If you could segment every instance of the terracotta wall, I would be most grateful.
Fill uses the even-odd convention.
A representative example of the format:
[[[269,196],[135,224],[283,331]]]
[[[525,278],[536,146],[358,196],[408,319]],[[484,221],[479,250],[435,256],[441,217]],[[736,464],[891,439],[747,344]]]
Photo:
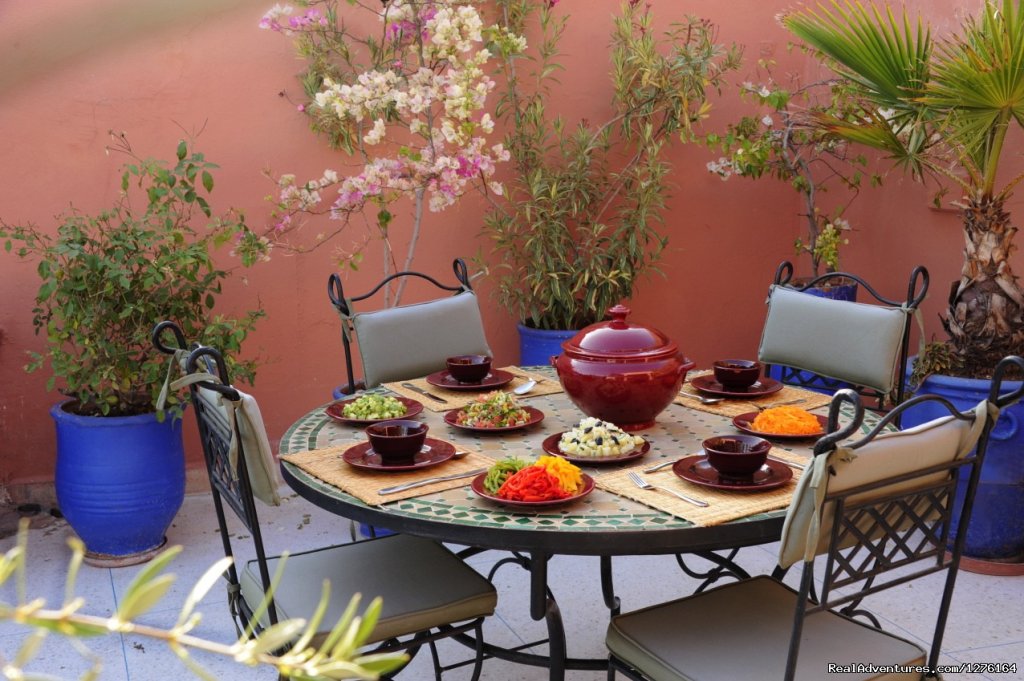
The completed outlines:
[[[286,96],[298,91],[294,76],[300,67],[288,39],[256,29],[260,16],[273,3],[248,0],[148,0],[142,4],[120,0],[8,0],[0,9],[0,215],[9,222],[34,221],[44,225],[71,203],[88,212],[111,204],[122,159],[104,154],[108,129],[124,130],[141,154],[170,157],[183,130],[202,132],[197,146],[221,166],[213,204],[243,208],[253,223],[262,224],[269,210],[263,198],[274,188],[260,173],[266,167],[310,177],[345,163],[311,133]],[[751,356],[756,352],[766,286],[778,262],[790,257],[799,226],[795,193],[772,181],[719,180],[704,170],[713,155],[703,148],[677,146],[671,150],[674,185],[665,227],[672,241],[662,266],[667,276],[644,282],[632,304],[635,318],[664,328],[699,365],[721,356]],[[333,261],[329,248],[299,257],[280,256],[231,281],[224,308],[241,311],[259,302],[269,313],[248,348],[265,361],[255,388],[273,438],[303,412],[326,401],[343,374],[338,320],[326,301],[325,282]],[[912,265],[923,262],[933,273],[936,287],[925,310],[929,333],[940,333],[937,317],[949,281],[957,276],[961,238],[956,214],[929,209],[929,191],[893,174],[882,189],[866,190],[849,217],[858,228],[843,264],[875,280],[883,291],[899,296]],[[53,429],[45,410],[59,396],[44,390],[46,375],[23,373],[24,351],[41,347],[30,325],[36,266],[0,257],[0,487],[50,480],[53,472]],[[815,66],[787,48],[788,36],[773,19],[790,2],[755,0],[673,2],[664,0],[652,3],[665,23],[689,11],[719,23],[721,39],[746,45],[748,65],[734,80],[755,79],[752,63],[760,56],[779,60],[779,73],[814,74]],[[607,65],[596,46],[604,45],[617,0],[563,0],[556,9],[572,16],[565,42],[564,100],[557,104],[568,118],[599,118],[607,100]],[[471,200],[431,218],[415,264],[421,269],[447,273],[451,259],[489,247],[478,235],[482,206]],[[499,365],[517,360],[514,320],[494,304],[484,302],[485,322]],[[918,0],[909,4],[926,8],[941,30],[982,1]],[[716,100],[710,130],[744,111],[733,92]],[[360,274],[348,280],[354,291],[364,289],[380,275],[375,252]],[[195,441],[188,442],[190,463],[200,459]],[[484,279],[478,284],[488,302],[489,286]]]

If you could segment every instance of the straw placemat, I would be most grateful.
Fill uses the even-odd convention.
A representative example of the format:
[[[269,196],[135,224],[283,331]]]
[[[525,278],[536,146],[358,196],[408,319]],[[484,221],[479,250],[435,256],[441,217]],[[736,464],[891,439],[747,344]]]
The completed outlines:
[[[382,488],[438,476],[446,476],[490,467],[495,462],[486,456],[473,452],[460,459],[450,459],[442,464],[422,469],[400,472],[378,472],[354,468],[342,459],[343,452],[353,444],[342,445],[281,455],[281,459],[298,466],[308,473],[371,505],[376,505],[469,485],[473,478],[469,477],[429,484],[402,492],[381,496],[376,491]],[[466,450],[456,447],[457,452]]]
[[[490,391],[457,391],[430,385],[425,377],[406,381],[384,383],[386,388],[398,394],[418,401],[431,411],[440,412],[464,407],[472,402],[482,393]],[[511,373],[516,377],[509,383],[495,390],[510,391],[531,379],[538,382],[528,395],[521,398],[557,393],[563,391],[560,383],[555,379],[512,366],[500,368]],[[402,386],[402,383],[409,383],[445,400],[444,403]]]
[[[670,467],[654,473],[644,473],[640,476],[649,483],[677,490],[685,495],[707,502],[708,507],[700,507],[683,501],[668,493],[657,490],[644,490],[638,487],[627,477],[628,468],[597,477],[595,486],[689,521],[698,526],[711,526],[763,512],[785,508],[789,505],[797,482],[803,472],[793,468],[793,478],[785,485],[776,489],[759,492],[736,492],[719,490],[690,483],[678,477]],[[779,450],[773,450],[772,455],[778,458],[806,463],[804,458]]]
[[[805,410],[811,410],[829,404],[832,398],[828,395],[791,386],[784,386],[780,391],[756,399],[727,399],[714,404],[705,404],[694,398],[682,396],[683,394],[697,396],[704,394],[692,386],[689,379],[712,373],[708,371],[701,371],[689,374],[678,396],[673,401],[679,405],[727,417],[732,417],[753,411],[758,407],[769,407],[782,403],[787,403]],[[790,402],[794,400],[801,400],[798,402]]]

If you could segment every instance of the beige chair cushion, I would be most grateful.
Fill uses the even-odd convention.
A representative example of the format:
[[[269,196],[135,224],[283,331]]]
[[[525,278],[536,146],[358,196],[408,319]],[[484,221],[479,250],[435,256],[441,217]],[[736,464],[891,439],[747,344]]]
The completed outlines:
[[[477,299],[473,292],[467,291],[453,296],[422,303],[354,314],[352,318],[362,364],[365,384],[368,389],[385,382],[420,377],[446,368],[445,358],[465,354],[491,354],[485,335]]]
[[[259,407],[254,397],[236,389],[241,399],[237,402],[230,402],[214,391],[199,386],[196,392],[209,414],[209,427],[217,429],[219,437],[230,442],[228,456],[233,471],[237,471],[239,446],[244,453],[249,481],[254,497],[271,506],[279,506],[281,501],[278,491],[283,481],[269,441]],[[215,375],[204,372],[195,372],[178,379],[170,384],[171,389],[178,390],[185,386],[198,382],[220,383],[220,379]],[[236,420],[238,425],[237,434],[235,428]]]
[[[308,618],[315,610],[320,600],[323,580],[331,580],[331,601],[321,627],[321,633],[327,633],[339,619],[353,594],[362,593],[364,608],[376,595],[383,598],[381,618],[368,642],[372,643],[425,630],[439,625],[464,621],[493,614],[497,598],[494,588],[486,579],[437,542],[405,535],[395,535],[288,556],[284,576],[274,597],[279,619]],[[246,603],[254,609],[264,596],[257,560],[247,562],[240,576],[241,592]],[[268,567],[272,578],[280,558],[268,558]]]
[[[824,495],[850,489],[876,481],[956,460],[972,451],[987,419],[986,410],[996,408],[983,401],[975,409],[975,419],[968,421],[955,419],[951,416],[943,417],[900,432],[881,434],[861,448],[852,450],[840,444],[833,453],[816,457],[797,485],[783,528],[779,559],[779,566],[787,567],[800,560],[809,560],[826,550],[831,528],[831,504],[824,504]],[[931,484],[949,474],[939,473],[925,478],[918,478],[869,492],[872,497],[880,497],[903,489],[910,490]],[[863,501],[868,495],[850,497],[853,502]]]
[[[783,679],[797,594],[769,577],[758,577],[613,618],[605,640],[610,651],[655,681],[772,681]],[[828,673],[828,664],[868,662],[883,665],[924,665],[926,653],[915,644],[827,611],[808,614],[803,629],[795,679],[802,681],[840,680],[845,681],[919,681],[921,674]]]
[[[786,365],[887,393],[894,387],[908,310],[826,299],[773,284],[769,291],[767,317],[763,330],[758,356],[762,362]]]

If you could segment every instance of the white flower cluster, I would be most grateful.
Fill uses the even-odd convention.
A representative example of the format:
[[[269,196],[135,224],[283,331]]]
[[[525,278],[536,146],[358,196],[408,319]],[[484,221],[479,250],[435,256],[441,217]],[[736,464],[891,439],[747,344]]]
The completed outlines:
[[[432,17],[425,24],[424,28],[430,36],[430,43],[428,49],[430,57],[437,59],[451,59],[458,53],[470,52],[474,44],[482,41],[483,22],[474,7],[466,5],[461,6],[440,6]]]
[[[316,94],[315,101],[319,107],[332,110],[339,118],[359,121],[368,116],[374,116],[395,102],[396,86],[400,78],[394,71],[369,71],[359,75],[355,84],[339,84],[328,78],[324,82],[324,90]]]
[[[733,174],[737,172],[735,166],[731,160],[725,157],[721,157],[716,161],[708,162],[706,166],[708,171],[719,176],[724,181],[729,179]]]

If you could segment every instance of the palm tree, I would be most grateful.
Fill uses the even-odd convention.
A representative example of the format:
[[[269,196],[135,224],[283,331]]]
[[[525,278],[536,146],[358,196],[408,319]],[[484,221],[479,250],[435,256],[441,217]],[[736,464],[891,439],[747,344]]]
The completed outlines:
[[[1024,0],[988,0],[978,16],[966,19],[959,33],[934,43],[922,19],[910,20],[905,9],[898,19],[890,9],[848,0],[831,0],[829,6],[794,11],[782,17],[783,25],[817,51],[822,59],[848,84],[860,102],[860,113],[847,121],[820,116],[815,123],[831,134],[887,152],[893,161],[920,179],[929,173],[941,175],[958,185],[964,197],[956,204],[962,213],[965,241],[964,259],[960,280],[954,287],[943,323],[950,337],[952,354],[964,375],[980,375],[1007,354],[1020,354],[1024,346],[1024,293],[1008,263],[1016,231],[1004,206],[1013,189],[1024,176],[1017,176],[997,190],[997,174],[1008,131],[1024,124]]]

